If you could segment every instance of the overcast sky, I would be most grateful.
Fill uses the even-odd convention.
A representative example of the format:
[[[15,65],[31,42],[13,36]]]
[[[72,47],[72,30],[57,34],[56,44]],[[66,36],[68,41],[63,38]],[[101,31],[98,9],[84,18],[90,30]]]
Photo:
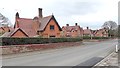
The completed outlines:
[[[61,27],[66,25],[67,24],[74,25],[74,23],[78,23],[81,27],[86,28],[87,26],[92,29],[97,29],[101,28],[102,24],[106,21],[107,21],[111,20],[116,22],[117,24],[118,22],[118,1],[120,0],[1,0],[0,7],[0,13],[1,13],[7,17],[8,17],[10,21],[14,24],[15,20],[14,21],[16,12],[19,12],[19,14],[21,18],[33,18],[38,15],[38,8],[43,8],[43,16],[53,15],[52,14],[53,12],[53,14],[60,25]]]

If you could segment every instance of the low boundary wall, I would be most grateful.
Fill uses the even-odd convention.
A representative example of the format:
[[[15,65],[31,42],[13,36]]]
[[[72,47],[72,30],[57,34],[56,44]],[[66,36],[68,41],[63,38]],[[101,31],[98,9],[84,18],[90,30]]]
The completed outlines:
[[[9,54],[21,53],[26,52],[35,51],[39,50],[52,49],[65,47],[74,46],[78,46],[83,42],[64,42],[62,43],[55,43],[41,44],[35,44],[21,45],[15,45],[5,46],[1,46],[0,48],[2,48],[2,55]]]

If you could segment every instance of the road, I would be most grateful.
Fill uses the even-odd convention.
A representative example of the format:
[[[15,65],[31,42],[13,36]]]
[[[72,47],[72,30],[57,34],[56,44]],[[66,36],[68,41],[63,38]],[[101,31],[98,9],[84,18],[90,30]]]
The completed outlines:
[[[117,40],[115,39],[113,40],[111,40],[99,42],[84,42],[84,45],[72,47],[59,49],[51,51],[45,52],[46,53],[42,52],[44,53],[39,52],[34,54],[18,57],[3,59],[2,61],[2,65],[5,66],[91,66],[93,65],[108,55],[112,52],[115,51],[115,45],[117,44]]]

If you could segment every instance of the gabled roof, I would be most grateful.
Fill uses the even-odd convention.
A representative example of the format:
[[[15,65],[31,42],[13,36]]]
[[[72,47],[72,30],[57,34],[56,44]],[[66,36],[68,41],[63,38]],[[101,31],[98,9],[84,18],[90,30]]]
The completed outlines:
[[[40,29],[40,31],[43,31],[48,23],[52,17],[52,15],[49,16],[45,17],[44,16],[41,20]]]
[[[0,29],[4,30],[9,29],[9,27],[0,27]]]
[[[1,30],[4,30],[4,28],[2,27],[0,27]]]
[[[92,33],[95,34],[100,30],[92,30]]]
[[[76,31],[74,30],[80,30],[81,32],[82,28],[79,26],[64,26],[61,28],[64,28],[67,32],[71,32],[72,30]]]
[[[28,37],[29,37],[27,33],[23,30],[19,28],[15,28],[13,31],[9,32],[5,32],[2,36],[3,37],[12,37],[16,32],[20,30],[20,31]]]
[[[25,35],[28,37],[29,37],[27,33],[23,30],[20,28],[16,28],[11,34],[10,36],[12,36],[19,30]]]
[[[6,32],[9,32],[7,31],[14,29],[11,27],[0,27],[0,29],[1,29]]]
[[[32,26],[34,22],[33,23],[33,19],[19,18],[18,20],[17,18],[17,23],[19,23],[19,28],[23,29],[30,37],[36,36],[37,34],[33,28]],[[40,26],[38,30],[40,31],[44,31],[46,27],[50,21],[51,19],[55,20],[55,21],[58,26],[60,31],[62,30],[58,23],[55,19],[53,15],[49,15],[51,16],[44,17],[39,19]],[[36,18],[36,17],[35,16],[35,18]]]
[[[11,32],[6,32],[0,37],[10,37]]]
[[[17,20],[19,24],[19,28],[23,29],[27,34],[31,37],[35,36],[36,34],[35,30],[32,28],[33,23],[33,19],[21,18],[17,19]]]
[[[55,21],[60,31],[62,31],[62,30],[58,23],[54,17],[53,15],[49,15],[51,16],[43,17],[41,20],[40,29],[38,30],[43,31],[44,31],[46,27],[51,20],[52,19]]]
[[[84,29],[84,34],[92,34],[92,33],[91,29]]]
[[[97,30],[93,33],[96,34],[101,31],[103,31],[108,32],[105,30],[108,30],[103,28],[98,30]]]

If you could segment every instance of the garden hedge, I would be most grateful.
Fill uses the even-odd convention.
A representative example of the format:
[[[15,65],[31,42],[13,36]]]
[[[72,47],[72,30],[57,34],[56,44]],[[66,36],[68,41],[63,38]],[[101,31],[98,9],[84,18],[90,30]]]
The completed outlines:
[[[93,40],[94,39],[109,39],[109,37],[92,37]],[[91,37],[88,36],[84,36],[83,39],[91,39]]]
[[[7,37],[3,37],[2,40],[2,44],[3,46],[10,45],[18,45],[31,44],[39,44],[52,43],[65,42],[73,42],[82,41],[82,39],[78,38],[17,38]]]

